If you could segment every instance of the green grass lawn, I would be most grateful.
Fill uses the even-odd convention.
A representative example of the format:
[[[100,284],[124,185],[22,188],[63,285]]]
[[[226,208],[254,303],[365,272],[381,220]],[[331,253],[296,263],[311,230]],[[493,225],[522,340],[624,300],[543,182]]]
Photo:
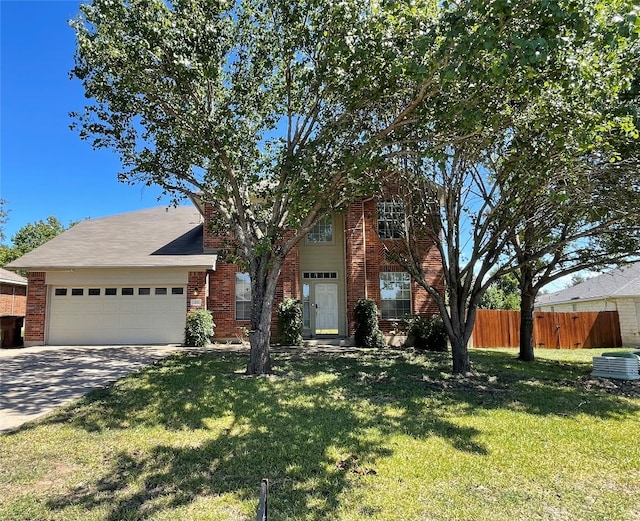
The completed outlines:
[[[462,379],[449,375],[450,360],[446,354],[416,354],[395,350],[376,350],[342,354],[277,354],[273,356],[274,377],[244,377],[245,355],[224,353],[182,354],[122,380],[17,431],[0,436],[0,520],[255,520],[261,477],[270,478],[269,520],[417,520],[640,520],[640,403],[638,384],[611,385],[589,379],[592,357],[602,351],[537,351],[538,362],[528,365],[515,361],[513,351],[473,350],[471,356],[477,376]]]

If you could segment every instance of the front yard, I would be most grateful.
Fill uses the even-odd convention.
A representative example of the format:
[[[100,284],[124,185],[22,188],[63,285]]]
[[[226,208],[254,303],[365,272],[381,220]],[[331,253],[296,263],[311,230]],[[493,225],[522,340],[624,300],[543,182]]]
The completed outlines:
[[[204,354],[181,354],[102,389],[42,420],[0,437],[0,520],[254,520],[261,477],[270,478],[269,520],[403,520],[640,520],[640,410],[639,383],[620,385],[588,378],[594,351],[538,351],[539,362],[529,365],[516,362],[512,351],[471,351],[477,376],[467,378],[450,377],[448,355],[411,353],[397,350],[357,351],[341,355],[285,353],[273,355],[274,377],[244,377],[245,355],[213,352]]]

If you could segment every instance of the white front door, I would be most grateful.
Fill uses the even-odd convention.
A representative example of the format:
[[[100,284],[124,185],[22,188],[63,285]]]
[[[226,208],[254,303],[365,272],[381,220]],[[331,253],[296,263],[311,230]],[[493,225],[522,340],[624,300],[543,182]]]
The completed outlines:
[[[338,285],[335,283],[315,283],[315,302],[316,306],[315,329],[315,334],[338,334]]]

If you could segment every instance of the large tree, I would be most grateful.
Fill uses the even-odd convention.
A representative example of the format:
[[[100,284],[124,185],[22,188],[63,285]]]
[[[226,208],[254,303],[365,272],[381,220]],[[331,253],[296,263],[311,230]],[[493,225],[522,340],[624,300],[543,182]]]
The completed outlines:
[[[535,100],[514,121],[512,138],[493,164],[502,173],[496,178],[504,180],[503,190],[519,192],[522,198],[530,202],[525,211],[512,216],[522,221],[511,241],[517,257],[521,296],[520,360],[534,361],[533,337],[533,306],[540,289],[550,282],[585,269],[596,269],[636,260],[640,249],[640,188],[636,178],[640,168],[639,117],[639,97],[640,29],[633,6],[627,2],[613,2],[604,5],[594,18],[589,38],[581,47],[574,50],[569,65],[570,81],[548,85],[543,96]]]
[[[215,207],[217,230],[231,237],[224,253],[250,274],[252,296],[249,375],[270,372],[270,327],[277,280],[286,256],[324,214],[345,208],[353,200],[375,192],[385,168],[383,155],[394,131],[412,122],[412,112],[438,88],[436,72],[444,67],[447,52],[437,53],[440,45],[429,30],[434,1],[421,4],[419,17],[395,16],[411,6],[389,6],[390,12],[377,3],[269,0],[218,1],[214,0],[96,0],[80,7],[82,14],[72,23],[78,39],[73,76],[81,80],[91,104],[75,116],[82,137],[93,138],[94,146],[117,150],[124,166],[121,181],[158,184],[175,197],[194,196]]]
[[[407,211],[403,239],[387,245],[387,255],[406,269],[412,276],[432,297],[437,304],[452,348],[453,372],[466,373],[472,370],[467,346],[473,330],[477,310],[486,291],[494,283],[511,271],[513,258],[508,255],[509,240],[518,223],[499,218],[503,207],[516,207],[519,201],[500,191],[484,165],[482,154],[486,145],[484,138],[479,140],[448,148],[447,153],[435,158],[422,158],[419,167],[408,168],[397,174],[404,177],[401,186],[410,188],[400,191],[399,196]],[[435,244],[442,258],[445,289],[432,282],[431,268],[422,263],[424,244]]]
[[[472,10],[473,2],[454,4],[446,20],[452,20],[448,34],[465,47],[464,55],[454,49],[449,58],[455,74],[443,77],[445,88],[418,113],[426,124],[407,129],[404,150],[407,165],[398,164],[408,179],[402,185],[416,187],[403,195],[409,209],[405,239],[389,251],[438,302],[452,347],[454,372],[466,372],[471,367],[467,350],[479,301],[493,282],[509,273],[568,251],[585,252],[584,241],[597,237],[595,231],[629,226],[624,211],[603,212],[605,204],[592,204],[608,188],[619,186],[623,206],[638,198],[633,186],[602,165],[602,161],[590,162],[584,153],[591,138],[592,148],[603,148],[610,131],[622,132],[634,137],[636,129],[628,115],[616,115],[603,107],[629,89],[628,52],[637,41],[618,19],[635,21],[630,2],[516,2],[487,2],[483,9]],[[440,250],[444,262],[445,292],[428,283],[428,275],[420,261],[420,234],[429,234]],[[568,222],[574,223],[556,235],[550,233],[524,256],[514,240],[534,222],[551,223],[560,228]],[[544,155],[547,169],[532,170],[537,155],[524,153],[522,146],[537,132],[546,134],[535,153]],[[558,143],[560,162],[554,162],[553,153],[544,148],[543,141]],[[572,203],[580,206],[576,220],[562,219],[570,214]],[[465,31],[456,23],[459,16],[467,22]],[[564,198],[564,205],[554,204]],[[584,226],[587,219],[594,226]]]
[[[599,269],[637,260],[640,249],[640,214],[638,210],[640,187],[637,182],[637,174],[640,164],[637,160],[609,162],[584,158],[563,168],[558,160],[550,169],[532,170],[541,165],[539,157],[529,162],[527,190],[523,195],[531,203],[514,218],[522,221],[511,238],[518,268],[515,273],[519,280],[521,317],[519,360],[534,361],[533,330],[533,310],[536,297],[544,286],[558,279],[585,269]],[[529,181],[539,175],[535,184]]]

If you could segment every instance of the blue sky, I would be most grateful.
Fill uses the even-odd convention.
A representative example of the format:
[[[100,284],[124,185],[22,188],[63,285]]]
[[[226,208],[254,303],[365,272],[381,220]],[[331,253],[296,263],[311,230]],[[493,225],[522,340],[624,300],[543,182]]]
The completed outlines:
[[[77,133],[68,129],[71,122],[68,112],[81,110],[86,102],[80,81],[69,79],[75,47],[75,36],[67,21],[78,14],[78,1],[56,0],[25,1],[21,0],[0,0],[0,198],[6,200],[9,213],[5,228],[6,242],[24,225],[54,215],[64,224],[90,217],[98,217],[166,204],[168,199],[157,201],[161,193],[160,188],[128,185],[116,181],[121,166],[117,155],[105,150],[94,151],[89,143],[80,139]]]

